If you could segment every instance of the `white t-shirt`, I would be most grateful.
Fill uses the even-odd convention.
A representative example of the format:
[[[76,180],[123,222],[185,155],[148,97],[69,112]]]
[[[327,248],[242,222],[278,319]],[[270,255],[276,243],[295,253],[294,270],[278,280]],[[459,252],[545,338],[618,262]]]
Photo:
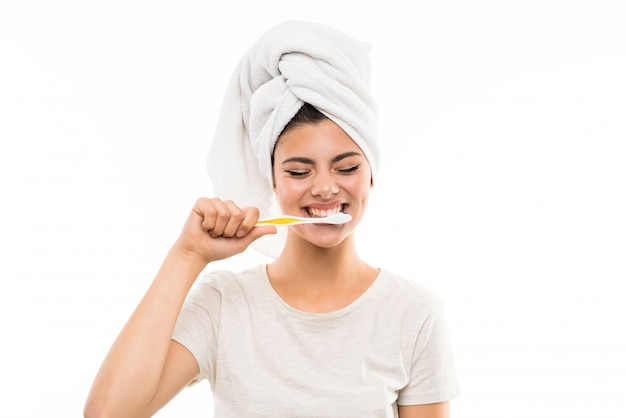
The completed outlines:
[[[355,301],[342,309],[328,313],[308,313],[295,309],[282,300],[270,284],[264,264],[237,273],[226,271],[212,272],[198,281],[188,296],[173,334],[173,339],[185,346],[196,358],[201,371],[196,380],[208,378],[214,394],[215,417],[321,417],[397,417],[397,405],[410,405],[440,402],[457,397],[459,393],[445,322],[443,305],[439,297],[424,287],[384,270],[367,290]]]

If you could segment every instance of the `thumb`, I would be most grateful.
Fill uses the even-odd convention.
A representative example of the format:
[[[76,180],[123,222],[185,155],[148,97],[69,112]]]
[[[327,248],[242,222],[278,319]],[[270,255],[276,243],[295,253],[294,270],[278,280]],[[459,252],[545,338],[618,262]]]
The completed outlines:
[[[264,235],[275,234],[278,232],[275,226],[267,225],[263,226],[257,226],[253,228],[250,232],[243,237],[243,238],[247,239],[249,245],[256,240]]]

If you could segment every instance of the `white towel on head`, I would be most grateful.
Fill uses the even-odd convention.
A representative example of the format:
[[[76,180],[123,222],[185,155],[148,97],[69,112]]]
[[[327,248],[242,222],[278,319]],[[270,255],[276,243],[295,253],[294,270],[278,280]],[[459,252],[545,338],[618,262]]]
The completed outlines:
[[[227,88],[207,163],[215,195],[223,199],[231,200],[241,207],[258,206],[262,217],[278,215],[280,211],[273,190],[271,155],[278,136],[304,103],[308,102],[341,127],[363,151],[370,164],[374,179],[378,173],[380,154],[377,144],[378,118],[376,106],[369,88],[370,69],[368,45],[332,28],[311,22],[289,21],[278,25],[268,31],[241,59],[235,69]],[[278,235],[261,237],[253,246],[256,250],[271,257],[277,257],[283,248],[285,229],[280,229]]]

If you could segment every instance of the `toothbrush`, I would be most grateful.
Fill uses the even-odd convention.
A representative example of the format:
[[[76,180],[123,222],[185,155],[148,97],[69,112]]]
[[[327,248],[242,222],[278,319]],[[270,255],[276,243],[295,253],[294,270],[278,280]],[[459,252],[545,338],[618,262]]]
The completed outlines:
[[[278,217],[259,220],[255,225],[266,225],[287,226],[306,223],[312,223],[319,224],[323,223],[328,224],[335,224],[335,225],[347,223],[352,219],[349,214],[341,212],[325,217],[318,218],[302,217],[283,215]]]

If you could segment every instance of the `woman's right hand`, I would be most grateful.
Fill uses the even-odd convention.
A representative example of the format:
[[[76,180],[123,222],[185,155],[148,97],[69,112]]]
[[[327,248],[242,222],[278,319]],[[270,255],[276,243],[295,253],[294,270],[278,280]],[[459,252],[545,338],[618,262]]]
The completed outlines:
[[[186,385],[199,371],[197,362],[190,351],[172,340],[173,331],[185,299],[192,285],[207,263],[232,256],[243,251],[256,239],[263,235],[277,232],[274,226],[255,227],[260,212],[255,208],[241,209],[231,202],[204,198],[196,202],[176,242],[166,257],[153,282],[115,341],[104,361],[95,379],[85,406],[85,416],[151,416]]]
[[[227,258],[244,251],[253,241],[264,235],[276,233],[276,228],[272,226],[255,226],[259,216],[259,210],[254,207],[240,208],[231,201],[224,201],[218,198],[201,198],[195,204],[175,245],[176,249],[180,250],[182,254],[200,257],[207,263]]]

